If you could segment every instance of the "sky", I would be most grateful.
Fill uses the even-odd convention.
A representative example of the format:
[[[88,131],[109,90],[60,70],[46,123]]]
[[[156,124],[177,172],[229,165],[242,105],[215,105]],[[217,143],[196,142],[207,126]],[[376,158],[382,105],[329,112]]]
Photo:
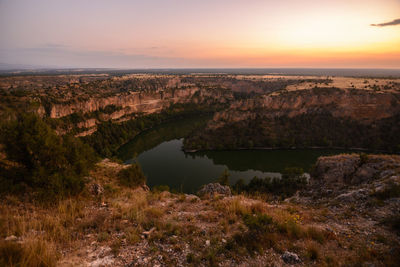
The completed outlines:
[[[270,68],[283,67],[328,68],[400,68],[400,0],[208,0],[32,0],[0,0],[0,63],[50,67],[97,68]]]

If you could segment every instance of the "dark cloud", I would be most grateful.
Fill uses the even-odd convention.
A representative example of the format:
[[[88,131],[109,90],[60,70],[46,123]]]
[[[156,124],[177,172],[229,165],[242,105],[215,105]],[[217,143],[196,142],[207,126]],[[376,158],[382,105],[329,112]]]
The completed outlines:
[[[400,25],[400,19],[395,19],[395,20],[388,22],[377,24],[371,24],[371,26],[375,26],[380,27],[389,26]]]

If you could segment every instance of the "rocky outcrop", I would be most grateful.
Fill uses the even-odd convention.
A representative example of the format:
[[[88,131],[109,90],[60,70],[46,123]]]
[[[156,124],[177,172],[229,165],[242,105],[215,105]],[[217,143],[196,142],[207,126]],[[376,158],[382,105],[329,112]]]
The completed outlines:
[[[327,157],[320,157],[317,161],[311,177],[310,189],[309,192],[313,199],[325,199],[329,201],[334,200],[343,203],[366,205],[369,200],[377,197],[383,199],[388,199],[400,197],[397,187],[400,187],[400,156],[396,155],[372,155],[345,154]],[[399,204],[397,208],[400,208]]]
[[[217,195],[227,196],[231,196],[231,191],[229,187],[230,186],[225,186],[218,183],[211,183],[206,185],[205,185],[199,190],[198,195],[202,197],[208,196],[213,197]]]
[[[258,97],[234,102],[229,109],[215,114],[213,121],[210,125],[211,128],[217,128],[223,125],[227,122],[231,123],[244,120],[253,119],[257,116],[276,117],[284,116],[292,117],[321,109],[329,112],[335,117],[348,117],[366,123],[384,118],[390,117],[400,112],[400,94],[396,94],[392,92],[373,92],[365,90],[329,88],[315,88],[313,89],[287,92],[275,93],[264,95]]]
[[[158,110],[160,110],[170,105],[170,103],[184,102],[188,101],[193,94],[199,90],[198,88],[189,88],[191,89],[178,90],[171,92],[164,92],[164,90],[159,90],[155,92],[134,92],[124,93],[108,97],[92,98],[82,101],[71,103],[56,104],[51,106],[49,116],[52,118],[60,118],[77,112],[86,113],[97,111],[110,105],[114,105],[123,109],[123,111],[116,112],[112,118],[115,119],[127,114],[135,112],[136,113],[152,113]]]
[[[286,250],[282,256],[282,259],[285,263],[290,264],[296,264],[301,262],[301,260],[298,256],[297,254],[287,251]]]
[[[369,155],[347,154],[325,157],[321,157],[317,160],[311,181],[315,183],[322,183],[327,186],[334,185],[357,185],[388,177],[400,171],[400,156],[394,155]]]

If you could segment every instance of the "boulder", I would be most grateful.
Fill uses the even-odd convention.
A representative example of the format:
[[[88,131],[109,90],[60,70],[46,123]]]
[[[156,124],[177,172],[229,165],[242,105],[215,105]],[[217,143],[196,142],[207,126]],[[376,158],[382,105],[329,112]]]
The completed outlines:
[[[313,172],[313,182],[321,181],[324,183],[343,183],[350,182],[346,180],[351,177],[356,171],[360,163],[360,157],[356,154],[349,155],[339,155],[335,156],[323,157],[318,158],[315,168]]]
[[[365,189],[357,189],[359,190],[354,190],[340,195],[335,198],[338,200],[344,202],[354,202],[360,200],[364,200],[368,198],[369,194],[369,192]]]
[[[185,194],[185,200],[191,202],[195,202],[200,201],[200,198],[198,196],[191,194]]]
[[[230,186],[225,186],[218,183],[212,183],[205,185],[198,191],[198,195],[201,196],[208,196],[213,197],[216,195],[231,196],[231,191],[229,187]]]
[[[300,263],[301,261],[301,260],[297,254],[287,251],[286,250],[282,256],[282,259],[285,263],[289,264],[293,264]]]
[[[100,184],[94,183],[90,185],[90,191],[93,195],[98,196],[104,193],[104,189]]]

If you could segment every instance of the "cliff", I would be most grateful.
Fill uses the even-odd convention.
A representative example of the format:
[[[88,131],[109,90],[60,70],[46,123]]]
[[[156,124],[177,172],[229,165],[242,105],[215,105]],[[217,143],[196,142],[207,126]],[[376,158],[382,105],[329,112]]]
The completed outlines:
[[[335,117],[348,117],[358,121],[366,123],[390,117],[400,112],[400,93],[386,92],[373,92],[368,90],[356,89],[320,88],[313,89],[275,93],[259,96],[255,98],[238,101],[231,104],[230,108],[216,114],[210,126],[212,128],[217,128],[225,123],[234,122],[249,119],[253,119],[257,116],[264,116],[270,118],[284,116],[292,117],[316,110],[324,110],[329,112]]]

